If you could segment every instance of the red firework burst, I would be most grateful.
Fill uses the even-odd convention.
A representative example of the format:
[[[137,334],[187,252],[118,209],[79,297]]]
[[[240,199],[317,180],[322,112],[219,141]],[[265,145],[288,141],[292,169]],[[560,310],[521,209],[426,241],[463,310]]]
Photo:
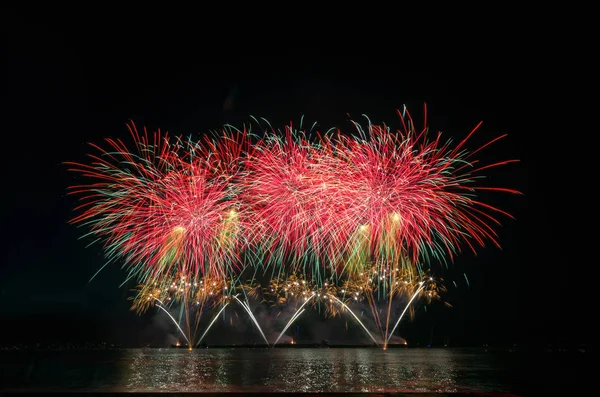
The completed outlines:
[[[72,171],[94,179],[96,183],[71,187],[70,193],[82,196],[83,203],[77,209],[83,212],[71,221],[78,224],[86,223],[91,226],[91,235],[104,243],[109,259],[123,258],[131,274],[144,281],[177,273],[197,277],[205,276],[222,277],[238,264],[240,238],[235,187],[226,171],[232,170],[229,145],[202,145],[177,138],[161,137],[160,131],[155,132],[150,140],[146,128],[141,135],[132,123],[128,126],[136,144],[136,152],[132,153],[121,141],[106,139],[110,149],[105,150],[93,144],[100,154],[91,156],[91,165],[70,163]],[[210,150],[222,147],[228,149],[222,153]],[[216,167],[215,162],[223,166]]]

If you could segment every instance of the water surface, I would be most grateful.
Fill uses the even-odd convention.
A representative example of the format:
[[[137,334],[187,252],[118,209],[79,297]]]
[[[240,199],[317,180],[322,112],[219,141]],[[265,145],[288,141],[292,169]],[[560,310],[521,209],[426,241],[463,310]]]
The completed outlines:
[[[555,390],[567,376],[577,376],[576,365],[569,374],[560,364],[552,366],[552,358],[539,357],[535,359],[521,353],[507,350],[489,351],[483,349],[435,348],[402,348],[385,351],[373,348],[289,349],[211,349],[185,350],[185,349],[155,349],[35,351],[0,352],[1,389],[5,391],[162,392],[474,392],[489,392],[527,394],[531,388]],[[540,365],[547,365],[546,370],[540,376]]]

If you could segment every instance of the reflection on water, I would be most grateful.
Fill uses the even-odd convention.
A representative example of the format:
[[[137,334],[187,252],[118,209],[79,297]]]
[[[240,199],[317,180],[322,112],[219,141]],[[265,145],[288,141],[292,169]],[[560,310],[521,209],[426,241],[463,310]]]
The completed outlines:
[[[364,349],[201,349],[192,351],[173,349],[128,349],[112,351],[3,352],[0,356],[1,383],[4,390],[136,391],[221,392],[453,392],[477,391],[515,392],[514,381],[518,358],[508,352],[491,353],[478,349],[390,349]]]

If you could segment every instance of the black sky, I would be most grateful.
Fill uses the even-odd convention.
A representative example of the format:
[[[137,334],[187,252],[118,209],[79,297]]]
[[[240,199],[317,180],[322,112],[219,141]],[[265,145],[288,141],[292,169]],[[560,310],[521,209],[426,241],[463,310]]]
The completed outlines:
[[[490,245],[480,250],[477,258],[465,251],[453,265],[449,275],[459,280],[466,272],[472,287],[463,285],[449,296],[455,308],[424,316],[410,333],[429,332],[433,320],[440,332],[464,343],[511,343],[584,342],[588,339],[585,294],[576,287],[567,252],[576,238],[566,232],[568,215],[554,203],[569,206],[570,194],[560,190],[549,197],[541,193],[552,178],[545,154],[561,146],[537,120],[546,117],[541,103],[546,103],[548,92],[540,88],[538,61],[526,38],[516,35],[478,45],[466,43],[424,57],[403,52],[401,32],[387,34],[387,40],[365,45],[360,41],[334,39],[284,45],[277,43],[275,33],[266,41],[226,29],[203,28],[180,30],[176,24],[154,24],[125,17],[69,18],[65,15],[48,18],[19,11],[8,13],[6,94],[3,141],[2,252],[0,287],[1,344],[18,339],[87,339],[134,343],[140,335],[146,335],[153,319],[139,317],[128,311],[127,290],[116,288],[123,277],[116,265],[107,269],[89,285],[88,280],[103,262],[101,249],[77,239],[81,232],[68,224],[75,202],[64,194],[73,177],[61,162],[84,160],[88,142],[99,142],[107,136],[128,138],[125,124],[130,118],[138,124],[179,134],[200,134],[228,122],[239,125],[251,116],[263,116],[278,126],[301,117],[327,127],[350,128],[346,112],[358,119],[363,112],[373,120],[397,125],[396,109],[406,105],[418,118],[426,101],[432,127],[460,140],[482,119],[484,123],[471,146],[507,132],[509,136],[484,154],[491,159],[520,159],[522,163],[489,173],[496,185],[519,189],[524,196],[492,195],[488,200],[513,214],[516,220],[504,219],[499,232],[502,251]]]

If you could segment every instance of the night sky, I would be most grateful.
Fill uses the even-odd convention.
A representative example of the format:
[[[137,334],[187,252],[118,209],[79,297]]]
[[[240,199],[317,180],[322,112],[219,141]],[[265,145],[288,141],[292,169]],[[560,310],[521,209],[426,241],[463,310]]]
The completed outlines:
[[[239,126],[252,115],[265,117],[277,126],[303,118],[325,127],[352,128],[346,113],[358,120],[363,112],[373,120],[399,126],[395,110],[406,105],[416,119],[421,119],[423,104],[427,103],[431,129],[442,130],[445,137],[463,138],[482,119],[483,126],[468,146],[472,148],[506,132],[510,135],[480,155],[487,160],[518,159],[522,162],[488,172],[491,183],[523,191],[523,197],[499,193],[485,196],[487,201],[513,214],[516,219],[501,218],[503,227],[498,228],[502,250],[490,244],[478,250],[477,257],[465,249],[448,271],[447,279],[456,279],[460,287],[447,296],[454,308],[422,313],[406,331],[408,339],[425,344],[435,324],[435,342],[447,336],[456,344],[511,344],[578,343],[587,341],[585,295],[575,284],[579,272],[570,269],[568,250],[575,238],[565,231],[568,214],[555,205],[569,206],[570,194],[561,190],[549,197],[541,192],[551,181],[548,156],[561,145],[557,142],[549,143],[551,132],[535,122],[547,116],[539,103],[548,99],[536,77],[537,63],[518,37],[503,37],[503,43],[489,42],[487,50],[465,45],[464,51],[446,50],[436,58],[433,51],[426,59],[402,51],[400,33],[391,33],[381,49],[341,40],[300,42],[284,45],[270,41],[251,41],[245,34],[201,28],[183,31],[174,26],[131,21],[128,17],[95,20],[33,17],[22,12],[12,12],[7,30],[7,95],[4,107],[1,266],[0,345],[20,341],[106,341],[134,345],[153,340],[154,315],[139,317],[128,310],[127,289],[118,287],[124,277],[117,264],[106,268],[92,283],[87,282],[104,262],[101,248],[77,239],[83,232],[68,224],[76,201],[66,195],[67,186],[75,181],[62,162],[84,160],[90,142],[100,143],[104,137],[129,138],[125,123],[129,121],[177,134],[199,136],[228,122]],[[470,288],[465,285],[463,272],[469,276]]]

